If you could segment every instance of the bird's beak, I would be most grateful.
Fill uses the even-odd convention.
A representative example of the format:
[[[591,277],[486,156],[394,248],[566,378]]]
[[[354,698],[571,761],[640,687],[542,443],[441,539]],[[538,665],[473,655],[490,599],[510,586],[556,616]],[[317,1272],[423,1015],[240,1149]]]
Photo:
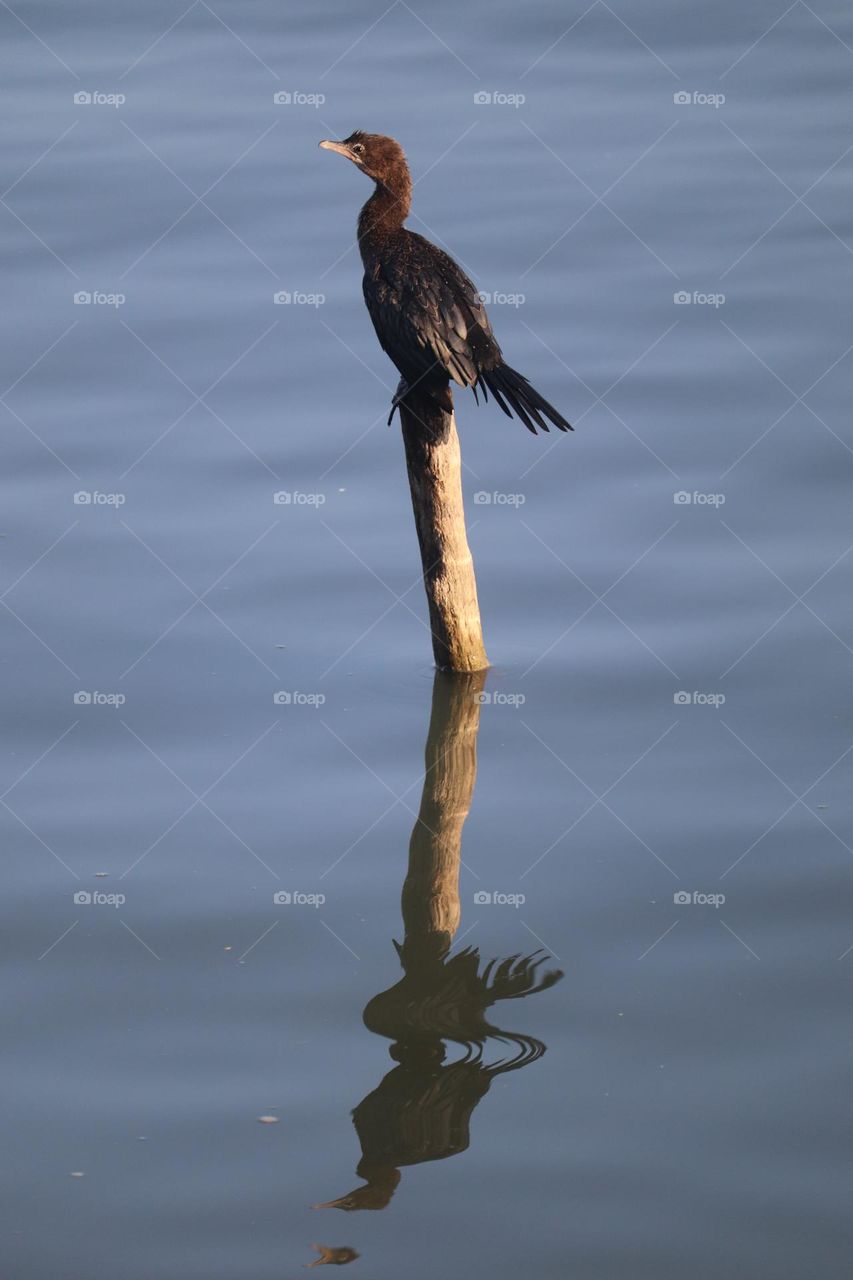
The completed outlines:
[[[326,139],[320,142],[318,147],[336,152],[352,160],[353,156],[346,144]]]

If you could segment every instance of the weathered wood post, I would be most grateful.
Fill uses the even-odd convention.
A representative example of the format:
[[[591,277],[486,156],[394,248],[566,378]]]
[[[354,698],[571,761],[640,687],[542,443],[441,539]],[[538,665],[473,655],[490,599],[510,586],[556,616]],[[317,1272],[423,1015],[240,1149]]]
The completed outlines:
[[[399,407],[413,509],[423,568],[435,662],[440,670],[475,672],[487,669],[489,665],[484,646],[473,563],[467,539],[461,481],[461,455],[454,414],[443,411],[435,401],[414,389]]]

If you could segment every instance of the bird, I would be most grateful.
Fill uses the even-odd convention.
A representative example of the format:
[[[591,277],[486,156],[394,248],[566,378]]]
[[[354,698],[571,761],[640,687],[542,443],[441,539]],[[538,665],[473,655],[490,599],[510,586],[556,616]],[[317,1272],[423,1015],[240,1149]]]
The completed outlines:
[[[318,146],[346,157],[375,183],[375,190],[363,207],[358,218],[358,243],[364,268],[363,289],[365,302],[380,344],[402,376],[388,418],[389,425],[400,404],[412,405],[408,397],[415,392],[427,396],[446,413],[454,412],[450,382],[472,389],[478,405],[478,389],[487,402],[489,391],[508,418],[514,415],[533,433],[549,430],[548,422],[562,431],[574,430],[564,416],[537,391],[524,376],[506,363],[496,340],[482,298],[472,281],[448,253],[403,225],[411,210],[412,179],[403,149],[394,138],[358,130],[342,141],[322,140]]]

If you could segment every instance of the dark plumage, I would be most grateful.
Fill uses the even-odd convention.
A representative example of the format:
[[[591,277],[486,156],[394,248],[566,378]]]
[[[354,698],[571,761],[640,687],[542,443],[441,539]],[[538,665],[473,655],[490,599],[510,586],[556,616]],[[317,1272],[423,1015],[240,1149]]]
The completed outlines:
[[[410,210],[412,183],[403,150],[393,138],[356,131],[342,142],[322,141],[319,146],[345,155],[375,182],[375,191],[362,209],[358,223],[358,240],[365,271],[363,286],[365,301],[381,345],[403,377],[390,414],[415,386],[451,412],[450,378],[462,387],[480,388],[486,400],[490,391],[506,416],[516,415],[530,431],[549,430],[546,419],[562,431],[573,429],[563,416],[537,392],[523,376],[505,363],[483,304],[473,283],[450,256],[421,236],[402,226]]]

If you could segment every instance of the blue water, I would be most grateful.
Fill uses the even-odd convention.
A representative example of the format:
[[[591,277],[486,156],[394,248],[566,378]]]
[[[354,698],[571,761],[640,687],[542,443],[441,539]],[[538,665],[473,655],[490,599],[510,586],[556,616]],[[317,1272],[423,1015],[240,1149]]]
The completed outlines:
[[[849,1275],[848,1071],[853,963],[851,389],[853,363],[850,86],[853,28],[846,6],[606,4],[275,5],[266,0],[71,6],[20,1],[4,7],[3,321],[2,740],[4,1094],[3,1273],[20,1280],[208,1280],[294,1276],[320,1243],[357,1251],[356,1274],[649,1279]],[[422,785],[433,676],[401,442],[384,424],[396,374],[377,344],[362,303],[354,227],[366,180],[316,142],[360,128],[394,134],[405,146],[416,182],[412,227],[447,246],[483,289],[505,356],[577,425],[573,437],[537,437],[458,393],[468,519],[492,670],[481,709],[476,789],[463,840],[457,949],[476,948],[481,964],[543,949],[563,980],[492,1011],[495,1025],[548,1047],[472,1103],[468,1149],[425,1160],[426,1104],[410,1103],[411,1150],[390,1204],[370,1212],[310,1208],[359,1186],[360,1136],[349,1115],[393,1069],[388,1039],[363,1025],[363,1007],[400,980],[401,890]],[[324,895],[322,904],[274,902],[280,893]],[[483,1061],[500,1060],[507,1044],[489,1039]]]

